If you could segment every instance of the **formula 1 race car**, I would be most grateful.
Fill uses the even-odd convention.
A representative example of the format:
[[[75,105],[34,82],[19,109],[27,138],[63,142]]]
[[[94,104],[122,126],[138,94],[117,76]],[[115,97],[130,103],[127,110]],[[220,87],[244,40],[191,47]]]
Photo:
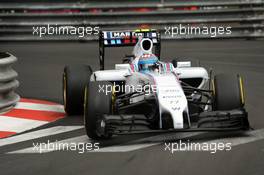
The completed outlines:
[[[138,31],[106,31],[100,32],[99,40],[100,70],[93,72],[90,66],[86,65],[80,66],[66,66],[64,70],[63,79],[63,95],[65,110],[69,115],[74,114],[84,114],[84,122],[87,134],[91,139],[104,139],[109,138],[114,134],[121,134],[151,132],[203,131],[218,131],[245,130],[249,129],[248,115],[244,107],[245,102],[243,82],[241,75],[223,74],[215,75],[212,79],[212,73],[208,73],[204,67],[192,67],[191,62],[187,61],[172,60],[171,62],[162,62],[160,58],[160,33],[154,30],[140,30]],[[116,64],[114,70],[104,70],[104,63],[105,47],[118,47],[121,46],[134,46],[133,54],[125,57],[122,64]]]

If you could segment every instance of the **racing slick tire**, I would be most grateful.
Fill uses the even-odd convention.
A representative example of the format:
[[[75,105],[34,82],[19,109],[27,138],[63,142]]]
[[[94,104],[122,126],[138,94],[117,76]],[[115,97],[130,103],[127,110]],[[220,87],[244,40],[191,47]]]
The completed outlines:
[[[112,114],[113,108],[112,104],[113,96],[113,91],[107,93],[107,92],[101,90],[102,87],[106,88],[109,87],[113,87],[112,83],[104,81],[97,81],[99,82],[94,81],[96,82],[91,82],[87,85],[85,89],[84,108],[84,121],[86,132],[89,138],[96,140],[107,139],[113,136],[105,131],[104,130],[102,135],[102,129],[100,132],[98,128],[104,128],[104,123],[101,123],[104,114]]]
[[[240,75],[232,74],[218,74],[220,75],[215,75],[214,79],[212,83],[213,87],[214,103],[214,110],[225,110],[242,109],[244,106],[245,101],[244,98],[244,90],[242,77]]]
[[[63,79],[63,100],[65,112],[69,115],[74,115],[83,114],[84,91],[86,85],[89,83],[91,74],[92,74],[92,70],[90,66],[86,65],[75,65],[73,66],[67,66],[64,68]]]

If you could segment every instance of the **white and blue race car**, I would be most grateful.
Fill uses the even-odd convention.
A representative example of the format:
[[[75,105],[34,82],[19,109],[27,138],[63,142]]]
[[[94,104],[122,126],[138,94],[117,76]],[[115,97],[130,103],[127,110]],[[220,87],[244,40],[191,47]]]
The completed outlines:
[[[83,113],[84,117],[84,122],[87,134],[91,139],[104,139],[109,138],[114,134],[126,134],[131,133],[154,132],[201,131],[216,131],[245,130],[249,129],[248,115],[244,107],[245,102],[243,82],[241,76],[237,75],[223,74],[216,75],[212,78],[212,73],[208,74],[207,70],[202,67],[192,67],[191,62],[187,61],[172,60],[171,62],[162,62],[160,58],[160,33],[154,30],[141,30],[139,31],[104,31],[100,32],[99,43],[99,50],[100,70],[93,72],[91,67],[87,65],[77,66],[66,66],[64,70],[63,79],[63,95],[65,110],[69,115]],[[104,70],[104,63],[105,47],[118,47],[121,46],[135,46],[131,55],[124,58],[122,64],[116,64],[114,70]]]

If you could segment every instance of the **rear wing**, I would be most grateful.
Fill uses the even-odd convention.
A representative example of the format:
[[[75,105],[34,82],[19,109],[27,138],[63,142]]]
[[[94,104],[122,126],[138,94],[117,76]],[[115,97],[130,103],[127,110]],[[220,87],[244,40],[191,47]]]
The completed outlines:
[[[151,39],[155,48],[154,53],[159,59],[160,55],[160,34],[161,33],[156,30],[148,29],[138,29],[140,30],[128,31],[100,31],[99,34],[99,52],[100,70],[104,70],[104,61],[105,47],[118,47],[135,46],[138,41],[138,39],[142,37]]]

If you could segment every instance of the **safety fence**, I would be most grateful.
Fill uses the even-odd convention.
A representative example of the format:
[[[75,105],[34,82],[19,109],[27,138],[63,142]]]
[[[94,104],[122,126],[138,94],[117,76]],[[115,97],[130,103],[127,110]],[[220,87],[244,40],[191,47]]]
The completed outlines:
[[[116,30],[144,28],[152,28],[161,30],[162,37],[168,39],[190,39],[213,38],[258,38],[264,36],[264,0],[205,0],[201,1],[195,0],[190,1],[178,0],[174,1],[170,0],[140,0],[130,1],[126,0],[120,1],[87,1],[83,0],[78,2],[70,0],[66,1],[58,0],[54,1],[42,0],[24,0],[23,2],[16,0],[4,0],[0,2],[0,40],[4,41],[9,40],[82,40],[82,41],[97,39],[97,30]]]

